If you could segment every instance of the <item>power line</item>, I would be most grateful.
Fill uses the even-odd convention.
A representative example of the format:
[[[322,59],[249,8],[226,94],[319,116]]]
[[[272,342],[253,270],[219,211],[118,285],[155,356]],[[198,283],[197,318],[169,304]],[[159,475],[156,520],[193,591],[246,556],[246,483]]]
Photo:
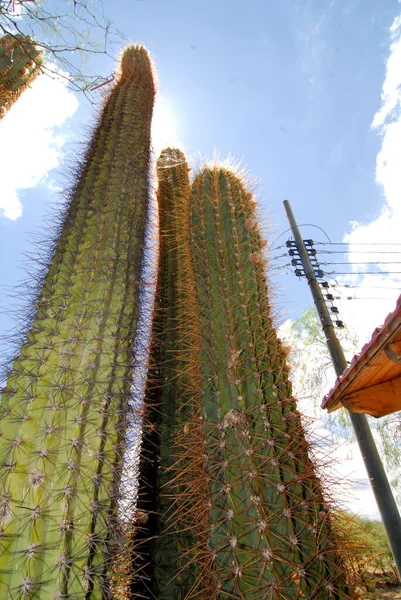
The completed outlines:
[[[351,289],[357,288],[370,289],[383,289],[396,290],[401,291],[400,287],[384,286],[376,286],[358,285],[331,283],[332,287],[343,287]]]
[[[390,301],[393,299],[389,297],[368,297],[342,296],[333,296],[333,299],[336,300],[379,300],[381,301],[386,300]]]
[[[288,257],[287,253],[285,253],[280,255],[269,257],[271,261],[272,260],[277,260],[284,257],[288,258]]]
[[[325,246],[329,245],[333,245],[360,246],[401,246],[401,244],[399,243],[388,243],[370,242],[362,243],[364,242],[359,243],[353,242],[329,242],[313,241],[313,244],[325,245]]]
[[[401,251],[374,251],[368,250],[364,251],[362,250],[342,251],[338,251],[332,250],[334,251],[326,250],[319,250],[319,254],[373,254],[387,254],[385,255],[392,254],[401,254]]]
[[[401,574],[401,518],[396,504],[372,434],[365,415],[350,412],[349,415],[354,428],[355,434],[386,531],[395,560],[398,573]],[[341,375],[348,366],[340,343],[335,333],[330,313],[323,297],[322,288],[328,288],[328,282],[318,282],[322,272],[312,250],[313,240],[303,240],[288,200],[284,200],[284,206],[294,239],[294,243],[288,243],[289,250],[295,250],[300,259],[294,259],[296,269],[295,273],[305,277],[309,285],[322,326],[331,357],[337,376]],[[297,266],[299,260],[301,265]]]
[[[303,223],[305,224],[300,224],[299,227],[314,227],[319,230],[326,236],[329,241],[328,243],[331,243],[330,237],[327,234],[321,227],[314,224],[308,223]],[[286,230],[281,233],[274,239],[269,248],[270,250],[274,250],[273,249],[274,244],[284,235],[290,231],[291,231],[291,228],[287,228]],[[275,251],[278,247],[274,248]]]
[[[324,274],[325,276],[338,275],[350,275],[354,276],[363,275],[388,275],[401,274],[401,271],[390,271],[392,272],[386,271],[388,272],[384,271],[377,272],[373,271],[369,271],[347,272],[331,271],[329,272],[325,272]],[[347,264],[349,263],[344,263]]]
[[[376,261],[370,262],[366,261],[355,262],[351,261],[339,262],[334,262],[330,261],[332,262],[322,262],[319,264],[328,265],[377,265],[381,264],[392,265],[401,264],[401,261]]]

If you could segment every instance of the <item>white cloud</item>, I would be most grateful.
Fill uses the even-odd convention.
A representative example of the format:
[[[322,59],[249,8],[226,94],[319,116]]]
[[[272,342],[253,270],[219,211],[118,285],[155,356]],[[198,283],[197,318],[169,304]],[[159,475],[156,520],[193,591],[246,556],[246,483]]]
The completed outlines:
[[[355,330],[358,336],[360,347],[369,340],[375,328],[381,325],[389,312],[394,309],[396,300],[401,291],[401,245],[401,145],[401,14],[394,21],[390,29],[391,39],[390,51],[386,66],[386,73],[382,89],[381,104],[372,121],[372,127],[382,137],[382,144],[376,160],[376,183],[381,186],[383,201],[379,216],[370,222],[351,222],[351,230],[344,238],[344,242],[351,244],[347,258],[350,264],[351,276],[338,276],[335,280],[341,285],[336,289],[344,296],[344,300],[336,300],[335,304],[339,306],[342,319]],[[343,490],[348,487],[345,505],[348,509],[373,518],[380,518],[361,454],[356,443],[348,444],[335,448],[330,447],[330,456],[342,480],[338,489]],[[319,433],[324,436],[324,425],[320,420],[317,425]],[[380,275],[364,274],[370,269],[384,273]],[[335,380],[333,372],[332,381],[328,383],[327,388],[331,387]],[[346,296],[364,299],[347,300]],[[295,391],[300,381],[294,380]],[[305,410],[306,404],[301,402],[301,408]],[[344,289],[343,285],[350,285],[349,289]],[[378,433],[374,432],[375,436],[378,441]],[[374,263],[369,265],[356,263]],[[322,397],[327,390],[322,390]],[[373,244],[382,244],[380,247]]]
[[[387,61],[386,72],[386,77],[382,89],[382,101],[381,106],[374,117],[372,127],[379,127],[384,125],[388,117],[396,110],[401,98],[401,92],[399,88],[401,81],[401,75],[399,67],[401,60],[400,30],[401,22],[401,15],[396,17],[390,29],[392,41],[390,48],[390,54]]]
[[[19,197],[19,190],[35,187],[39,183],[45,181],[48,172],[59,165],[61,158],[62,148],[66,140],[64,135],[56,130],[78,109],[78,101],[75,95],[67,89],[63,80],[40,75],[20,97],[0,122],[0,161],[2,173],[0,188],[0,207],[3,211],[5,217],[14,220],[20,217],[22,213],[22,207]]]
[[[377,264],[370,266],[373,271],[383,271],[383,275],[361,275],[350,277],[342,277],[339,282],[361,286],[349,293],[365,300],[346,301],[340,302],[340,310],[344,321],[352,324],[358,332],[361,344],[369,339],[375,327],[380,326],[389,312],[394,309],[396,300],[401,291],[401,246],[391,245],[401,243],[400,233],[401,229],[401,85],[401,14],[394,21],[390,29],[391,38],[390,53],[387,60],[385,80],[382,87],[381,104],[373,119],[372,128],[377,130],[382,137],[382,144],[376,160],[376,182],[381,186],[383,193],[383,203],[379,217],[368,223],[352,223],[352,231],[344,237],[344,241],[356,245],[352,246],[353,252],[348,253],[348,260],[354,264],[352,268],[354,274],[369,270],[369,266],[355,264],[357,262],[371,262]],[[371,243],[380,243],[386,246],[376,247]]]

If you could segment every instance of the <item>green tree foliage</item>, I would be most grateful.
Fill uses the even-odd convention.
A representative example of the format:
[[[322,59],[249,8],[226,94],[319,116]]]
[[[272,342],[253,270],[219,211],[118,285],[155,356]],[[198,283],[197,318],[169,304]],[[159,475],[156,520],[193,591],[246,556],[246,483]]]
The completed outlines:
[[[86,63],[92,55],[109,55],[111,45],[122,35],[113,28],[111,23],[104,14],[102,2],[98,0],[91,2],[87,0],[1,0],[0,5],[0,37],[8,35],[35,39],[38,48],[45,56],[45,61],[41,68],[42,72],[65,79],[71,89],[79,91],[89,92],[114,79],[97,75],[92,75]]]
[[[303,399],[302,406],[305,411],[322,420],[323,425],[331,434],[331,443],[336,445],[346,443],[350,446],[355,440],[353,429],[346,409],[342,408],[330,414],[320,408],[324,396],[335,383],[336,377],[318,315],[314,306],[308,309],[288,328],[283,328],[282,333],[291,349],[290,358],[293,370],[293,384],[297,396]],[[386,467],[389,478],[399,503],[401,504],[401,420],[399,412],[379,419],[367,415],[368,420]],[[336,331],[348,361],[361,349],[356,334],[348,329]]]

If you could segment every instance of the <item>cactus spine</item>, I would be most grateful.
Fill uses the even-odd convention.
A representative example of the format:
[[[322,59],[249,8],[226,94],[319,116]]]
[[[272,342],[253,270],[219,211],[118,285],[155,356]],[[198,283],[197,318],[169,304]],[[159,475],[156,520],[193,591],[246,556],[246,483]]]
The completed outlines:
[[[106,102],[81,170],[38,301],[32,326],[8,377],[1,401],[0,476],[0,597],[48,600],[58,598],[108,599],[112,556],[114,551],[119,481],[132,370],[132,346],[138,318],[138,280],[140,275],[149,190],[148,173],[151,119],[155,92],[150,58],[143,46],[126,47],[121,63],[121,73]]]
[[[175,359],[164,338],[164,350],[158,350],[161,361],[159,407],[161,487],[154,489],[168,501],[160,500],[155,512],[163,512],[152,531],[152,513],[148,519],[148,530],[159,535],[160,548],[170,540],[170,547],[182,552],[174,573],[167,553],[150,552],[153,563],[151,590],[159,600],[170,598],[217,598],[345,600],[352,595],[327,506],[313,465],[289,381],[284,351],[273,327],[264,270],[263,241],[258,230],[253,196],[230,170],[208,167],[195,178],[191,194],[169,202],[161,198],[163,209],[172,213],[162,217],[162,222],[171,222],[190,212],[191,220],[180,220],[180,228],[166,227],[162,234],[169,252],[161,263],[159,276],[171,286],[186,281],[185,293],[176,296],[170,305],[166,286],[160,286],[156,302],[171,312],[166,332],[175,324],[176,330],[192,336],[191,357],[186,368]],[[168,576],[181,580],[181,592],[176,595],[164,591]],[[177,264],[185,257],[190,257],[183,279],[173,277]],[[176,354],[186,355],[184,335],[175,338]],[[162,430],[168,424],[163,415],[170,410],[172,415],[168,433]],[[188,378],[183,394],[177,389],[181,377]],[[160,185],[159,194],[167,194]]]
[[[33,41],[30,37],[19,34],[14,35],[8,34],[0,39],[0,119],[5,115],[7,111],[31,82],[40,74],[43,57],[43,53]]]

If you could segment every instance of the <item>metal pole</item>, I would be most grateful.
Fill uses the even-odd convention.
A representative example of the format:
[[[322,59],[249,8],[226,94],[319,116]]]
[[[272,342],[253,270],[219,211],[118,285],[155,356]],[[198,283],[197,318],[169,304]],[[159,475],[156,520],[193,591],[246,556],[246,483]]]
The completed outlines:
[[[371,431],[365,415],[350,412],[350,417],[375,497],[387,534],[398,571],[401,576],[401,518],[396,504],[384,469]],[[347,366],[347,363],[342,348],[338,339],[328,310],[301,235],[293,214],[289,201],[285,199],[283,203],[307,280],[317,309],[335,370],[337,375],[341,375]]]

